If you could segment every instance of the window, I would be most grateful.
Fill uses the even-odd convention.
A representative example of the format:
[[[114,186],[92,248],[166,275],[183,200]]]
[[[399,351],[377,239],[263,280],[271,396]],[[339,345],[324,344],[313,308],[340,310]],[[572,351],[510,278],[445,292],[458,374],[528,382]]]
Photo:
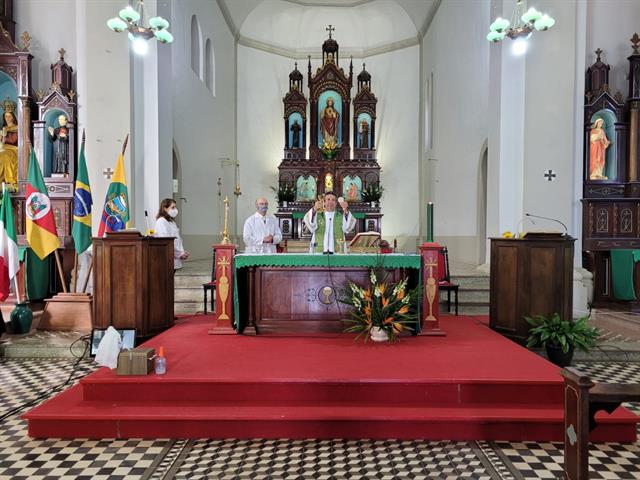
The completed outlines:
[[[204,60],[205,68],[205,83],[207,87],[211,92],[214,97],[215,95],[215,56],[211,40],[207,39],[205,43],[205,56]]]
[[[199,23],[195,14],[191,19],[191,67],[195,74],[202,80],[201,57],[201,36]]]

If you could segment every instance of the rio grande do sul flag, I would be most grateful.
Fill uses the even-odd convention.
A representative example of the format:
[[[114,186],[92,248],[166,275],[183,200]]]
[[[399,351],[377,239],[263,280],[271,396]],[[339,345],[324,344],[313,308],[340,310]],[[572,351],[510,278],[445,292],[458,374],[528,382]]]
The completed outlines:
[[[60,242],[57,235],[54,217],[50,202],[40,168],[34,150],[31,148],[26,191],[26,200],[25,204],[26,222],[26,238],[29,245],[39,258],[43,260],[52,252],[59,248]]]
[[[4,301],[9,295],[11,282],[16,275],[19,269],[19,262],[17,241],[13,213],[10,196],[4,183],[2,185],[2,205],[0,208],[0,301]]]

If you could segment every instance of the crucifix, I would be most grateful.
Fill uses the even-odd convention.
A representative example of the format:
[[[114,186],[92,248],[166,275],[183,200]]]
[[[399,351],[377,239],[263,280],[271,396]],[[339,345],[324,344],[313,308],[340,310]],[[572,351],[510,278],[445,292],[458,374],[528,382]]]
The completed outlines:
[[[556,174],[554,170],[550,169],[545,171],[544,176],[547,180],[548,181],[554,181],[557,175]]]
[[[599,48],[595,50],[597,57],[596,61],[600,61],[601,59],[601,55],[603,52],[604,51]]]
[[[115,172],[109,166],[108,168],[104,169],[102,173],[103,173],[103,176],[109,180],[111,180],[111,178]]]
[[[330,40],[332,37],[331,34],[332,36],[332,31],[335,31],[335,27],[334,29],[331,24],[325,29],[329,32],[329,36]]]
[[[61,61],[64,60],[64,56],[66,52],[67,51],[63,48],[61,48],[58,52],[60,56],[60,59]]]

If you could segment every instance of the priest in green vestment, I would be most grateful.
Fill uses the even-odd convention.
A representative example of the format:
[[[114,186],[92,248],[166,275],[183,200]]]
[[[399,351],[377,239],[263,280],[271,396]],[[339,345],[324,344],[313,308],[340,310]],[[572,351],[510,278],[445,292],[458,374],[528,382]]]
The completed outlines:
[[[324,196],[324,201],[317,200],[312,208],[304,215],[304,222],[307,227],[313,234],[310,246],[310,253],[346,253],[346,249],[345,234],[351,232],[355,226],[356,221],[353,215],[349,212],[348,203],[342,198],[338,199],[336,195],[332,192],[326,192]],[[342,213],[335,210],[339,202]]]

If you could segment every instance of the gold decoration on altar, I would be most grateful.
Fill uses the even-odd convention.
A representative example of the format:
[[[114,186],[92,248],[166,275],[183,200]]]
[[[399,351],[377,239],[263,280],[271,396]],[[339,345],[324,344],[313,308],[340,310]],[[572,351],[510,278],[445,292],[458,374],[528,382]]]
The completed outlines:
[[[218,283],[218,290],[220,295],[221,303],[221,313],[218,317],[219,320],[228,320],[229,318],[226,312],[226,304],[229,292],[229,279],[227,275],[226,268],[230,266],[230,262],[226,256],[221,257],[217,263],[218,267],[222,270]]]
[[[229,204],[229,200],[227,196],[226,195],[223,204],[224,202],[224,219],[223,238],[221,242],[221,244],[226,245],[230,244],[228,225],[228,216]]]
[[[426,319],[428,321],[435,321],[436,319],[433,313],[433,304],[435,299],[437,286],[435,278],[433,275],[433,268],[438,266],[437,262],[432,259],[428,259],[425,265],[428,269],[429,273],[428,275],[426,288],[427,290],[427,298],[429,306],[429,314]]]
[[[20,37],[22,42],[22,50],[25,51],[29,51],[30,45],[31,37],[27,31],[24,31],[21,35]]]

